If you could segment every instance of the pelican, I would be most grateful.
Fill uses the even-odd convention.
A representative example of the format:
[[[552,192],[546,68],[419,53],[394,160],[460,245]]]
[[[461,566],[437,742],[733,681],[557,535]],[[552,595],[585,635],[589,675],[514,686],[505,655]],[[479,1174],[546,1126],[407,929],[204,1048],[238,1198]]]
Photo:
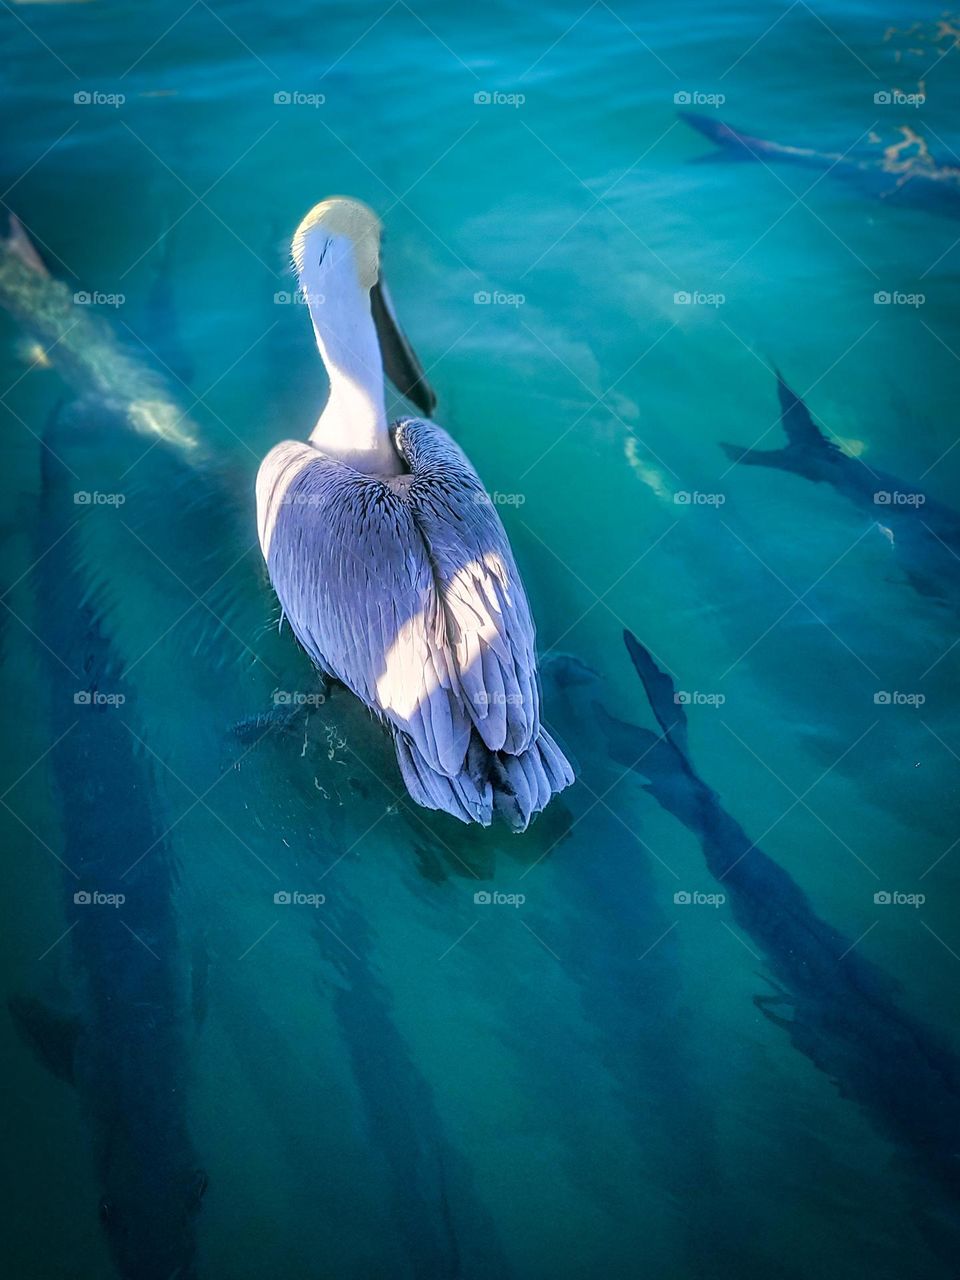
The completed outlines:
[[[355,199],[334,197],[315,205],[297,228],[290,249],[329,381],[329,396],[308,441],[284,441],[270,450],[259,468],[256,489],[259,540],[272,585],[296,638],[322,674],[343,683],[376,714],[392,734],[402,780],[416,804],[488,827],[495,815],[518,832],[574,779],[571,766],[541,722],[534,622],[505,530],[474,468],[450,435],[430,419],[437,400],[398,323],[380,271],[381,225],[373,211]],[[387,424],[384,374],[424,414]]]

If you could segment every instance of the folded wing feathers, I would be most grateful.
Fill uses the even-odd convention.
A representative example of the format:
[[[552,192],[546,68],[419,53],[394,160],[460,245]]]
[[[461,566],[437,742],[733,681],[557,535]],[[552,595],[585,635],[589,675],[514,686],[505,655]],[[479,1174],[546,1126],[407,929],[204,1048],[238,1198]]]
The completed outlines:
[[[432,423],[408,419],[397,426],[396,442],[414,477],[400,494],[305,446],[285,446],[289,453],[302,451],[303,465],[287,485],[269,549],[269,572],[296,637],[317,664],[334,674],[393,726],[399,770],[414,801],[427,808],[445,810],[462,821],[489,824],[495,811],[518,831],[574,778],[568,762],[540,723],[533,622],[505,533],[470,464],[452,440]]]
[[[484,780],[480,786],[467,770],[454,778],[437,773],[402,732],[394,735],[397,758],[405,784],[412,798],[423,807],[447,812],[465,823],[478,822],[486,827],[490,824],[493,810],[493,792],[489,780]]]
[[[574,780],[573,769],[547,730],[541,729],[537,744],[547,777],[553,789],[559,791],[572,784]]]
[[[535,677],[535,632],[526,599],[504,529],[474,470],[458,446],[437,425],[420,420],[406,420],[397,427],[396,443],[415,475],[409,493],[414,518],[429,548],[448,621],[448,628],[468,712],[490,749],[521,752],[535,740],[539,727],[539,700]],[[491,688],[493,661],[499,665],[499,677]],[[499,705],[493,700],[502,690],[503,700]]]

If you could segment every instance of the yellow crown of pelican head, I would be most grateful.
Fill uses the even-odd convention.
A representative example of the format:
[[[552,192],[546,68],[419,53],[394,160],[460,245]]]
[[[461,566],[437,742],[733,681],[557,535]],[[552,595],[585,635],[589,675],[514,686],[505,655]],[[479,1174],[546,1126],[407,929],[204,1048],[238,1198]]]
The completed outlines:
[[[325,237],[347,238],[352,243],[360,285],[368,290],[378,282],[380,267],[381,224],[379,218],[367,205],[351,197],[330,197],[315,205],[301,221],[294,234],[291,246],[291,252],[298,274],[302,275],[315,245],[319,251]]]

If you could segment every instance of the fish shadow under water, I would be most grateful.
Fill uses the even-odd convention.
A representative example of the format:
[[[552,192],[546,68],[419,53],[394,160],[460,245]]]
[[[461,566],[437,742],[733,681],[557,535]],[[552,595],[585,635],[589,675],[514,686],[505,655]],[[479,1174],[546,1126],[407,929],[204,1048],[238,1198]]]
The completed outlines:
[[[645,778],[645,789],[699,839],[708,869],[727,894],[736,923],[762,952],[773,979],[774,993],[755,996],[756,1008],[788,1035],[793,1046],[833,1081],[841,1096],[857,1103],[874,1126],[946,1193],[945,1212],[934,1217],[935,1204],[923,1205],[923,1224],[935,1245],[945,1231],[955,1247],[960,1223],[955,1210],[960,1197],[960,1059],[945,1038],[904,1009],[895,980],[853,950],[855,943],[819,917],[796,882],[756,845],[695,770],[688,754],[686,713],[675,697],[674,683],[631,632],[624,631],[625,643],[662,733],[616,719],[598,703],[593,704],[614,760]]]

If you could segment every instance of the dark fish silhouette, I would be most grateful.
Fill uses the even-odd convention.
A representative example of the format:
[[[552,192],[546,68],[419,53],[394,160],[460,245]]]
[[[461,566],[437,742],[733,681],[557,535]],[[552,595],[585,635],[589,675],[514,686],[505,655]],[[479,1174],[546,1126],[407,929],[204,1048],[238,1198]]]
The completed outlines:
[[[676,700],[673,682],[630,631],[624,633],[627,648],[661,729],[660,735],[618,719],[596,706],[613,758],[645,778],[645,789],[699,839],[709,872],[725,891],[738,926],[762,953],[777,991],[754,999],[763,1015],[783,1029],[798,1050],[834,1082],[841,1095],[858,1103],[874,1125],[941,1185],[954,1202],[960,1194],[960,1060],[945,1040],[902,1007],[895,981],[853,949],[853,942],[820,918],[791,876],[758,848],[697,773],[689,759],[685,710]]]
[[[51,762],[63,833],[64,898],[75,979],[71,1012],[58,1012],[32,997],[13,997],[9,1009],[20,1032],[54,1074],[76,1086],[91,1127],[100,1192],[99,1213],[118,1275],[125,1280],[191,1280],[196,1276],[195,1219],[208,1184],[190,1137],[186,1111],[195,1011],[202,1007],[177,902],[178,875],[157,799],[154,776],[133,732],[140,732],[134,691],[124,676],[76,548],[74,482],[49,449],[44,451],[37,569],[38,611],[44,643],[51,655],[45,672],[50,701]],[[79,410],[71,428],[84,431],[88,410]]]
[[[787,471],[817,483],[826,483],[874,519],[893,545],[894,553],[914,587],[926,595],[954,598],[960,579],[960,513],[920,492],[916,486],[893,474],[874,469],[841,451],[817,426],[802,400],[791,390],[777,370],[778,391],[781,408],[780,422],[787,437],[787,445],[777,450],[746,449],[725,443],[721,446],[732,460],[752,466],[764,466]]]
[[[884,148],[830,152],[780,143],[741,132],[714,118],[682,110],[679,117],[722,149],[719,156],[703,158],[790,164],[820,171],[829,171],[831,176],[855,186],[865,194],[888,202],[920,208],[960,218],[960,168],[940,163],[930,154],[922,137],[908,128],[901,128],[902,141]]]
[[[392,1275],[454,1280],[500,1280],[509,1273],[496,1228],[474,1181],[467,1160],[448,1135],[433,1087],[396,1020],[395,997],[377,959],[381,947],[362,897],[344,877],[335,876],[313,934],[326,971],[336,973],[336,981],[317,979],[318,997],[331,1004],[340,1035],[341,1052],[348,1061],[362,1111],[359,1138],[384,1166],[393,1230],[390,1251]],[[296,862],[301,875],[311,866],[325,869],[355,843],[356,817],[349,807],[318,806],[316,749],[328,739],[323,708],[301,717],[297,741],[283,728],[270,725],[261,734],[262,744],[244,760],[244,775],[231,780],[238,796],[250,791],[252,777],[257,798],[255,821],[246,828],[254,842],[263,827],[277,838],[302,853]],[[391,751],[358,703],[346,696],[337,699],[337,722],[367,765],[354,766],[362,777]],[[332,767],[321,771],[322,783],[345,769]],[[314,750],[301,761],[301,742],[312,741]],[[382,876],[383,892],[390,893],[390,872]],[[377,812],[372,804],[363,813]]]

